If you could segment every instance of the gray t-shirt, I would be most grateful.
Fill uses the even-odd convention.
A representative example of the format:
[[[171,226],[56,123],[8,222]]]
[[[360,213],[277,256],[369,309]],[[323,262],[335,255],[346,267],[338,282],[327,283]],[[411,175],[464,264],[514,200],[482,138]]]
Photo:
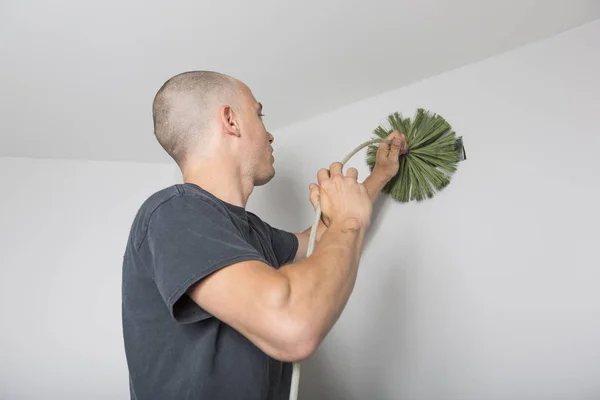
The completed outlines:
[[[156,399],[165,400],[221,400],[271,400],[288,399],[292,365],[271,358],[238,332],[201,308],[186,295],[186,291],[192,284],[223,267],[245,260],[261,260],[276,269],[292,261],[299,245],[293,233],[274,228],[243,208],[224,202],[198,186],[186,183],[171,186],[155,193],[144,202],[134,219],[123,259],[122,292],[122,318],[125,350],[129,372],[131,398],[142,400]]]

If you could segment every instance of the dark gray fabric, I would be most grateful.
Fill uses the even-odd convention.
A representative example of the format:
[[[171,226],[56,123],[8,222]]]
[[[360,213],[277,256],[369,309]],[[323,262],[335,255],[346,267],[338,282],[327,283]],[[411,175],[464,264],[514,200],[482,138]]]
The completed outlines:
[[[298,246],[297,237],[292,233],[274,228],[243,208],[222,201],[194,184],[180,184],[166,188],[150,196],[141,207],[134,219],[123,259],[122,294],[122,318],[125,349],[130,376],[131,399],[144,400],[155,399],[166,400],[209,399],[238,400],[288,399],[292,365],[272,359],[234,329],[209,314],[190,299],[185,293],[192,284],[223,267],[244,260],[260,260],[276,268],[292,261]]]

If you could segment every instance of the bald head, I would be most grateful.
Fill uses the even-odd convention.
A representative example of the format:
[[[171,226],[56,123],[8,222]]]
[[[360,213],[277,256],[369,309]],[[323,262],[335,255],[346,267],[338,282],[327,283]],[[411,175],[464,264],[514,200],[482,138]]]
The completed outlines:
[[[218,108],[222,105],[238,106],[243,88],[241,82],[229,76],[220,73],[209,71],[192,71],[179,74],[169,79],[156,94],[153,104],[154,133],[160,144],[171,157],[181,166],[192,149],[204,143],[212,121],[218,114]]]

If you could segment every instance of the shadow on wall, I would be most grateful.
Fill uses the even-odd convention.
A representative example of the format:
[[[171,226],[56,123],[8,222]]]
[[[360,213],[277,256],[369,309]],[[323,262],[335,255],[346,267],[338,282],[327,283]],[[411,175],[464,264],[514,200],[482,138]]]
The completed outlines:
[[[327,339],[313,356],[302,363],[299,399],[324,400],[398,399],[399,392],[393,393],[393,388],[400,381],[405,381],[410,372],[407,365],[402,360],[409,350],[406,346],[406,321],[405,282],[402,271],[389,268],[390,274],[380,277],[381,291],[386,303],[398,305],[394,307],[381,307],[373,310],[370,317],[362,320],[363,328],[358,343],[362,348],[349,348],[336,342],[335,338]],[[337,358],[345,352],[351,352],[355,355],[345,356],[343,361]]]
[[[389,196],[381,193],[373,205],[372,218],[371,225],[367,234],[365,238],[364,249],[368,248],[374,236],[377,236],[381,223],[382,219],[382,215],[386,215],[386,210],[392,205],[393,201]]]
[[[407,266],[395,261],[395,257],[385,257],[388,262],[368,266],[376,270],[369,278],[378,289],[376,293],[377,298],[368,299],[368,305],[377,305],[362,315],[358,330],[351,335],[359,348],[350,348],[332,335],[327,338],[314,355],[302,363],[299,399],[332,400],[397,399],[398,393],[393,393],[398,381],[405,381],[398,373],[406,376],[411,373],[405,369],[406,363],[401,360],[408,358],[407,305],[407,281],[410,270]],[[377,233],[381,216],[393,201],[382,195],[375,203],[372,227],[368,236],[366,246]],[[362,299],[356,299],[356,295],[364,295],[364,293],[353,293],[354,301],[363,303]],[[364,279],[367,275],[363,273],[358,276]],[[410,249],[408,244],[402,249]],[[415,259],[410,254],[407,259]],[[353,313],[357,310],[347,310]]]

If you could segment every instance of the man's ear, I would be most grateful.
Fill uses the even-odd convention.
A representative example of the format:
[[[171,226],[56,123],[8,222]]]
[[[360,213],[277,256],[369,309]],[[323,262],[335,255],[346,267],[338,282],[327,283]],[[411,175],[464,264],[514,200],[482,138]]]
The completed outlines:
[[[220,122],[222,126],[225,133],[233,135],[240,137],[240,132],[237,120],[237,116],[229,105],[225,105],[220,107],[219,112]]]

